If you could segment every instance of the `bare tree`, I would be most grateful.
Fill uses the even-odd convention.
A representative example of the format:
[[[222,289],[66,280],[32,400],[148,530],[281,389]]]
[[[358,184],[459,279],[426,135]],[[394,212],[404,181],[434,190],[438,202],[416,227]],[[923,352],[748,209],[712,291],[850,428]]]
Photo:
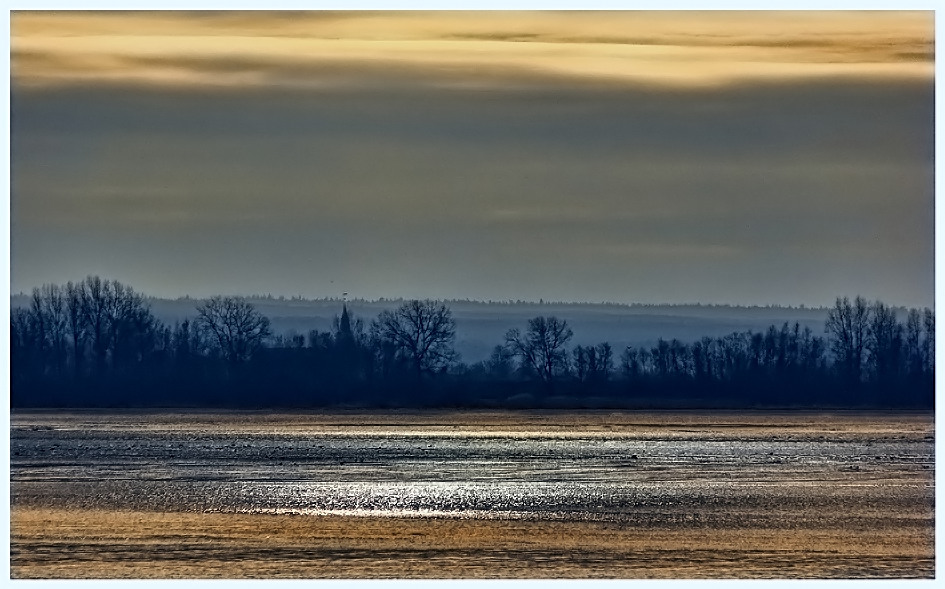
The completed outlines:
[[[660,337],[655,347],[651,348],[651,354],[653,359],[654,369],[657,375],[662,379],[667,378],[672,368],[672,364],[670,356],[670,343]]]
[[[51,368],[57,373],[62,373],[66,357],[66,340],[67,326],[66,305],[62,290],[57,284],[46,284],[39,288],[34,288],[31,297],[30,315],[39,348],[51,361]]]
[[[598,382],[608,380],[613,369],[613,351],[609,343],[604,342],[595,346],[576,346],[572,351],[575,377],[582,382]]]
[[[529,320],[527,332],[523,334],[517,329],[511,329],[506,334],[506,344],[513,353],[520,358],[521,365],[533,372],[549,387],[556,377],[566,371],[568,366],[568,357],[566,346],[574,334],[565,322],[553,316],[546,317],[540,316]]]
[[[97,374],[104,374],[109,364],[114,367],[116,362],[141,360],[153,346],[155,337],[160,326],[141,296],[117,281],[107,281],[95,276],[90,276],[78,284],[68,283],[64,286],[47,284],[33,290],[28,313],[30,337],[49,368],[59,374],[63,373],[68,361],[71,348],[74,375],[81,375],[80,367],[85,354],[86,340],[90,341]]]
[[[197,321],[210,335],[210,339],[215,342],[224,358],[234,364],[247,361],[259,349],[270,334],[270,324],[268,318],[258,312],[252,304],[239,297],[226,297],[216,296],[197,307],[198,317]]]
[[[895,310],[881,302],[877,300],[871,307],[867,333],[866,349],[870,352],[868,361],[872,376],[883,383],[897,374],[902,359],[903,337],[903,327],[897,320]]]
[[[935,370],[935,316],[933,311],[926,307],[923,311],[923,325],[925,333],[925,337],[922,344],[923,356],[926,369],[929,374],[934,374]]]
[[[712,369],[712,365],[708,350],[710,343],[705,343],[709,338],[704,337],[698,341],[694,341],[690,348],[692,360],[693,376],[698,381],[711,379]]]
[[[32,357],[36,347],[36,343],[34,335],[32,331],[30,313],[27,309],[15,307],[10,310],[11,326],[11,355],[15,366],[18,359]]]
[[[412,366],[418,377],[424,372],[434,372],[445,369],[456,357],[453,345],[455,338],[455,323],[450,310],[445,304],[429,300],[412,300],[401,305],[398,309],[385,311],[380,314],[372,327],[376,339],[394,350],[398,357]]]
[[[905,328],[905,332],[903,344],[904,348],[903,352],[905,356],[905,365],[907,372],[911,375],[921,375],[924,369],[922,356],[921,337],[922,332],[921,321],[921,312],[917,309],[910,309],[908,313]]]
[[[155,347],[161,326],[151,312],[142,295],[129,286],[114,280],[106,283],[106,300],[107,342],[112,355],[113,366],[123,363],[132,363],[141,361],[148,351]]]
[[[81,304],[83,318],[91,340],[92,352],[96,361],[95,368],[101,374],[105,370],[108,347],[109,297],[108,281],[104,281],[98,276],[88,276],[85,281],[81,290],[82,299]]]
[[[640,357],[640,349],[628,345],[621,354],[620,361],[621,371],[625,379],[631,380],[639,377],[643,372],[643,364]]]
[[[73,364],[74,375],[78,376],[81,372],[81,366],[84,355],[84,347],[87,334],[86,324],[83,312],[83,305],[85,285],[81,282],[76,284],[70,281],[65,285],[66,325],[72,342]]]
[[[589,357],[593,350],[591,346],[585,347],[577,344],[572,351],[574,375],[580,382],[586,382],[589,378],[591,360]]]
[[[825,329],[830,338],[830,343],[836,366],[845,374],[852,379],[857,381],[861,379],[863,370],[867,332],[869,319],[869,307],[866,300],[858,296],[851,305],[847,297],[836,299],[835,306],[828,311]]]
[[[514,369],[514,356],[506,346],[500,345],[495,345],[489,359],[485,363],[486,372],[490,375],[496,378],[506,379],[511,375]]]

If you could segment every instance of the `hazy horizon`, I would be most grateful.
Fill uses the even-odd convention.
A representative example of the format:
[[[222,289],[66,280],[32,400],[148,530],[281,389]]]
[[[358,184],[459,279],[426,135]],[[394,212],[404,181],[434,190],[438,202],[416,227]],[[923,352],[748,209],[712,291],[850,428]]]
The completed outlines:
[[[825,310],[833,307],[835,300],[822,305],[766,303],[748,303],[692,300],[675,302],[643,301],[587,300],[519,299],[478,299],[462,297],[434,299],[447,303],[462,303],[487,305],[560,306],[576,305],[580,306],[661,307],[686,307],[691,306],[747,308],[773,308],[815,310]],[[237,297],[249,300],[266,299],[289,302],[340,302],[346,301],[372,304],[403,301],[415,299],[426,300],[432,298],[423,296],[411,297],[394,297],[390,296],[364,297],[340,294],[319,296],[306,296],[295,294],[281,294],[274,292],[217,292],[199,296],[186,293],[179,294],[159,295],[137,289],[133,284],[118,280],[123,284],[131,287],[147,298],[166,301],[203,300],[214,296]],[[879,300],[893,308],[917,308],[867,296],[858,293],[853,295],[839,295],[834,299],[846,297],[852,300],[858,295],[869,301]],[[11,292],[10,297],[30,297],[33,289]],[[67,281],[59,281],[54,284],[64,285]],[[934,311],[936,305],[925,305]],[[81,277],[71,282],[81,282]],[[101,277],[112,281],[113,277]],[[34,288],[43,286],[38,284]]]
[[[860,295],[895,306],[934,307],[934,20],[932,12],[581,12],[45,13],[16,11],[11,14],[11,293],[96,274],[121,281],[154,297],[271,293],[275,296],[464,299],[680,304],[830,306],[836,297]]]

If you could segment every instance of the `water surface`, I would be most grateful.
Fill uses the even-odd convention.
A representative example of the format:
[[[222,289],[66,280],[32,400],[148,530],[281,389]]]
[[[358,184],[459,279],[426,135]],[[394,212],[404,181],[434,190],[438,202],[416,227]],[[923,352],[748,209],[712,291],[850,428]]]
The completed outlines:
[[[920,414],[676,413],[393,413],[272,414],[264,413],[17,413],[12,416],[11,447],[12,502],[15,507],[93,510],[442,519],[614,524],[624,531],[800,530],[841,532],[853,536],[896,532],[929,545],[926,557],[883,569],[883,576],[920,576],[932,570],[934,467],[932,417]]]

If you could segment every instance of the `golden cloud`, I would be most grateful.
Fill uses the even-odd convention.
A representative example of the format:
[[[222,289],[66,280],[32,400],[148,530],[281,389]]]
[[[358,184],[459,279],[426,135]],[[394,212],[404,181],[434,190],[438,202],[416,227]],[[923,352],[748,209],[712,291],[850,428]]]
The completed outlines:
[[[14,12],[11,17],[11,72],[15,86],[40,86],[82,83],[105,83],[242,87],[258,85],[312,86],[388,82],[404,79],[441,84],[479,85],[502,84],[548,76],[577,80],[705,87],[733,82],[845,76],[931,79],[934,74],[934,14],[930,12],[625,12],[402,12],[216,13]]]

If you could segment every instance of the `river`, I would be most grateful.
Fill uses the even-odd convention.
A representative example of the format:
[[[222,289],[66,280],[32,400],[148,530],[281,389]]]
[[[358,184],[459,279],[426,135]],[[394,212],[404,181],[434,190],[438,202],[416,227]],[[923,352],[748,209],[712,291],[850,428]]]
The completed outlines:
[[[41,412],[16,412],[11,416],[12,570],[15,577],[200,577],[204,576],[275,577],[723,577],[801,578],[818,577],[931,577],[934,573],[934,426],[931,414],[718,412],[297,412]],[[212,550],[208,553],[155,554],[153,541],[178,526],[177,540]],[[218,565],[237,559],[242,569]],[[113,530],[126,527],[120,542]]]

